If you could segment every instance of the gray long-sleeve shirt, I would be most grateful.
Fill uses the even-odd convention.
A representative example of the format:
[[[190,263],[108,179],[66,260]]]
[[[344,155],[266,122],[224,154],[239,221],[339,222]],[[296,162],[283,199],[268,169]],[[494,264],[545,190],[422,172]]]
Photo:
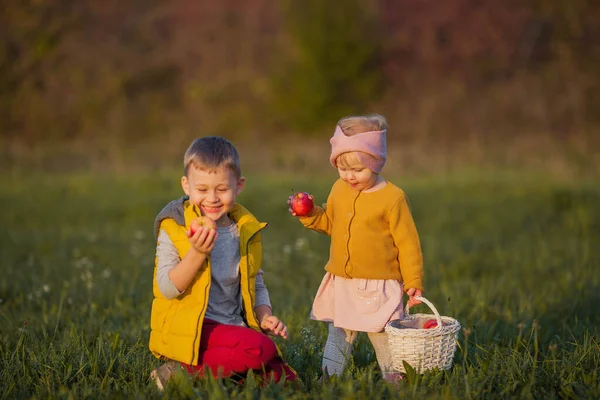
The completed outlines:
[[[217,227],[218,237],[210,256],[211,262],[211,283],[207,311],[205,317],[224,324],[237,325],[245,325],[242,316],[242,301],[240,291],[240,273],[239,269],[240,255],[239,232],[236,224],[232,224],[226,227]],[[157,254],[157,281],[160,292],[168,299],[174,299],[182,294],[169,278],[168,272],[181,261],[177,249],[165,231],[160,230],[158,237]],[[259,305],[267,305],[271,307],[268,291],[264,283],[262,270],[256,275],[256,300],[255,307]]]

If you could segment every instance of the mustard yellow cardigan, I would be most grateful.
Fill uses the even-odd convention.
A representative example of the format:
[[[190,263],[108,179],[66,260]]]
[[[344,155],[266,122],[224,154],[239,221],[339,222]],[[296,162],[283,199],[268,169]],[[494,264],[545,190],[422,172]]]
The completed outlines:
[[[361,192],[354,190],[339,178],[333,185],[326,204],[321,207],[317,205],[309,216],[299,218],[300,222],[309,229],[331,236],[330,257],[325,269],[333,275],[349,278],[382,279],[395,279],[404,282],[404,290],[411,288],[423,290],[423,261],[418,233],[404,191],[388,181],[384,188],[373,192]]]

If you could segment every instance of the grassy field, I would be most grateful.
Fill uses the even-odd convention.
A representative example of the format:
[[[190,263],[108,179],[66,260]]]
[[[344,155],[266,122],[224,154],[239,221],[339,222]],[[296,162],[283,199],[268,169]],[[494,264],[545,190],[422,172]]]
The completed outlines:
[[[276,339],[290,364],[301,374],[301,385],[266,384],[263,388],[250,378],[242,386],[228,380],[194,382],[181,376],[163,395],[147,382],[148,373],[160,363],[147,351],[154,251],[153,218],[166,202],[181,195],[176,172],[125,176],[75,174],[67,175],[1,176],[0,194],[0,398],[185,398],[300,399],[459,398],[600,398],[600,290],[600,187],[584,182],[554,182],[549,178],[488,174],[410,180],[392,179],[409,193],[424,252],[426,295],[442,314],[457,318],[463,326],[452,370],[410,377],[396,388],[381,381],[370,342],[362,335],[354,349],[350,366],[343,377],[320,383],[320,357],[326,337],[326,325],[307,318],[328,254],[328,238],[306,230],[287,213],[286,199],[292,189],[310,191],[323,202],[334,177],[332,172],[323,177],[251,176],[240,201],[271,225],[265,233],[265,277],[277,315],[287,323],[291,332],[288,341]],[[430,312],[423,305],[413,311]]]

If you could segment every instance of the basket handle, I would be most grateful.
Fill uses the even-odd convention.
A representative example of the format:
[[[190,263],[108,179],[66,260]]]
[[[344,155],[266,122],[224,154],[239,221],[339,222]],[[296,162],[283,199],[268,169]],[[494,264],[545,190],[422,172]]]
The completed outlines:
[[[429,307],[433,312],[436,318],[437,324],[437,326],[433,329],[440,329],[443,325],[440,314],[436,308],[430,301],[425,298],[421,296],[414,296],[413,298],[421,301],[427,305],[429,306]],[[405,308],[405,318],[408,318],[410,314],[409,311],[410,306],[407,304]]]

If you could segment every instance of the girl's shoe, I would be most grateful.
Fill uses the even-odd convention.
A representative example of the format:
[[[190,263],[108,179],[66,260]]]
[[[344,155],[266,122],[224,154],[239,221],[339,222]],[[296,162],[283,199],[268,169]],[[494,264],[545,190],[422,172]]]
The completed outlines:
[[[382,376],[385,381],[392,384],[397,385],[398,385],[400,381],[404,379],[405,375],[403,373],[399,372],[382,372]]]
[[[180,363],[175,361],[170,360],[157,368],[150,373],[150,379],[154,381],[160,391],[163,391],[166,385],[168,380],[174,375],[177,370],[181,369]]]

